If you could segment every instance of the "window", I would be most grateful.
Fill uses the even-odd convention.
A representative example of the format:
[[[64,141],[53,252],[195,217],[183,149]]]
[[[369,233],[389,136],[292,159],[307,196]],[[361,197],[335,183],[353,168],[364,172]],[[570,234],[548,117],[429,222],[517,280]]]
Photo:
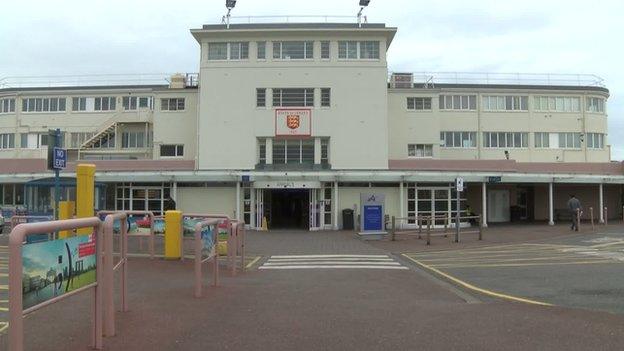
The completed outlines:
[[[115,133],[109,133],[100,137],[91,147],[91,148],[96,149],[104,149],[115,148]]]
[[[229,60],[241,60],[248,59],[248,54],[249,46],[248,42],[231,42],[233,43],[228,43],[229,45],[229,54],[228,56]]]
[[[87,98],[85,97],[73,97],[72,100],[72,111],[86,111],[86,104]]]
[[[258,163],[263,165],[266,164],[266,139],[258,139]]]
[[[96,97],[95,100],[94,106],[95,106],[94,110],[97,111],[112,111],[116,110],[116,97]]]
[[[122,132],[122,148],[144,148],[147,144],[145,138],[145,132]]]
[[[160,156],[163,157],[183,157],[184,153],[184,146],[182,145],[161,145],[160,148]]]
[[[0,134],[0,149],[11,149],[15,147],[15,134],[11,134],[5,133],[4,134]]]
[[[165,99],[161,99],[161,110],[164,111],[181,111],[185,110],[185,98],[163,98]]]
[[[130,110],[137,110],[137,97],[133,96],[132,97],[126,96],[124,98],[123,96],[122,103],[123,109],[127,111]]]
[[[528,111],[528,96],[483,96],[483,107],[485,111]]]
[[[538,111],[549,112],[580,112],[580,97],[542,96],[534,96],[534,110]]]
[[[321,164],[329,164],[329,138],[322,138],[321,141]]]
[[[407,100],[407,109],[410,110],[431,110],[432,108],[432,98],[428,97],[408,97]]]
[[[408,144],[408,157],[418,158],[429,157],[433,157],[433,145],[427,144]]]
[[[264,60],[266,59],[266,41],[261,41],[257,42],[257,59]]]
[[[0,195],[1,193],[0,202],[4,205],[23,205],[23,199],[24,189],[23,184],[3,184],[5,185],[0,184]]]
[[[535,141],[534,139],[535,144],[535,148],[549,148],[550,146],[550,133],[542,132],[536,132],[535,134],[534,132]]]
[[[483,132],[483,146],[486,148],[524,148],[528,147],[528,133],[518,132]]]
[[[380,59],[380,41],[338,41],[339,51],[339,59],[360,59],[364,60],[369,59]]]
[[[70,133],[70,148],[79,148],[86,142],[93,137],[94,133],[86,132],[74,132]]]
[[[440,110],[476,110],[476,95],[440,95],[439,100],[439,106]]]
[[[61,112],[66,110],[66,98],[26,98],[22,99],[22,112]]]
[[[256,91],[256,106],[259,107],[266,107],[266,88],[257,88]]]
[[[558,133],[559,144],[559,148],[581,149],[580,134],[581,133]]]
[[[273,58],[276,59],[288,60],[303,59],[312,59],[314,55],[313,54],[313,41],[278,41],[273,43]]]
[[[314,106],[314,88],[293,88],[281,89],[273,89],[273,106],[280,107],[307,107]]]
[[[22,133],[20,136],[20,144],[21,148],[26,149],[35,149],[45,147],[43,146],[48,146],[50,141],[48,133]],[[61,135],[61,147],[65,146],[64,145],[64,131]]]
[[[5,99],[0,99],[0,113],[6,113],[15,112],[15,99],[11,98],[3,98]]]
[[[587,148],[598,149],[603,149],[604,147],[604,134],[598,133],[587,133]]]
[[[451,148],[472,148],[476,147],[476,132],[440,132],[441,145],[442,147]]]
[[[273,140],[273,164],[314,164],[314,139],[289,139],[287,140]]]
[[[331,105],[331,89],[329,88],[322,88],[320,89],[321,93],[321,106],[324,107],[330,107]]]
[[[587,112],[601,113],[605,113],[604,98],[588,97],[586,101],[587,103],[587,109],[586,107]]]
[[[248,59],[249,53],[249,42],[217,42],[215,43],[208,43],[208,60],[243,60]]]
[[[208,60],[226,60],[228,56],[228,43],[222,42],[224,43],[209,43],[208,46]]]
[[[321,59],[330,59],[330,42],[328,41],[321,41]]]

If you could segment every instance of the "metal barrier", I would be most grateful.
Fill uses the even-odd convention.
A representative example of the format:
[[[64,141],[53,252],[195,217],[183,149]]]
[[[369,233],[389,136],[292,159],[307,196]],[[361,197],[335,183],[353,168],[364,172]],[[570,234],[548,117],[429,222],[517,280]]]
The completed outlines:
[[[594,216],[594,214],[593,207],[589,207],[590,215],[590,221],[592,229],[592,231],[595,231]]]
[[[49,216],[36,216],[20,215],[16,215],[11,217],[10,222],[11,225],[10,230],[12,231],[18,224],[34,223],[30,221],[32,220],[36,222],[50,221],[54,219]],[[48,240],[52,240],[56,239],[56,232],[48,233]]]
[[[447,237],[449,233],[448,232],[450,225],[450,218],[445,215],[443,216],[422,216],[397,218],[393,216],[391,221],[392,225],[390,234],[391,236],[391,240],[395,240],[397,235],[404,235],[413,236],[417,235],[419,240],[422,238],[423,221],[426,222],[426,241],[427,245],[431,245],[431,236],[442,236]],[[467,234],[478,234],[478,240],[483,240],[483,230],[482,219],[480,215],[475,216],[461,216],[458,220],[469,220],[476,219],[478,224],[478,230],[474,231],[461,231],[461,226],[459,231],[456,235],[455,242],[460,242],[459,233]],[[416,224],[419,228],[414,228],[397,230],[397,220],[406,221],[415,221],[411,224]],[[432,227],[436,221],[440,221],[445,220],[443,230],[432,234]]]
[[[576,211],[576,219],[575,217],[576,222],[576,226],[578,231],[580,231],[581,218],[582,212],[580,208],[577,208]]]
[[[605,206],[603,210],[604,210],[603,216],[604,222],[603,220],[604,224],[604,225],[608,225],[608,210],[606,206]]]
[[[155,228],[154,230],[156,216],[150,211],[100,211],[97,213],[98,217],[101,215],[107,215],[122,212],[129,216],[141,215],[149,217],[150,225],[150,231],[148,234],[140,233],[127,233],[128,237],[132,238],[137,236],[139,239],[139,250],[143,250],[143,238],[146,237],[148,238],[148,243],[150,255],[150,259],[154,259],[155,253]]]
[[[24,331],[23,320],[25,315],[55,303],[66,298],[91,289],[94,293],[92,309],[93,314],[92,345],[94,349],[102,349],[102,300],[103,296],[102,291],[104,277],[103,264],[103,248],[101,242],[103,231],[102,222],[96,217],[22,224],[17,226],[11,231],[9,239],[9,318],[10,322],[9,335],[9,351],[22,351],[24,347]],[[28,235],[65,230],[70,230],[93,227],[94,248],[96,271],[95,282],[87,284],[76,289],[51,298],[24,309],[23,300],[23,252],[24,240]],[[71,278],[72,268],[70,264],[68,272]],[[44,243],[30,244],[28,245],[40,245]]]
[[[226,227],[228,231],[227,250],[227,261],[231,271],[232,275],[236,275],[236,253],[238,246],[238,237],[233,229],[234,223],[239,221],[230,219],[229,215],[221,214],[209,214],[189,213],[187,214],[183,214],[182,218],[209,219],[218,219],[225,222]],[[217,240],[218,238],[218,232],[217,234]],[[183,257],[183,251],[182,254]]]
[[[233,231],[235,234],[236,249],[233,254],[235,259],[240,256],[240,268],[241,272],[244,272],[246,268],[245,259],[245,239],[246,241],[245,234],[246,236],[245,227],[245,222],[243,221],[234,220]],[[236,274],[236,264],[234,264],[234,268],[233,273]],[[229,243],[228,246],[229,249]]]
[[[195,291],[194,296],[199,299],[202,295],[202,264],[207,261],[212,260],[213,262],[213,286],[218,286],[219,274],[218,259],[219,255],[218,250],[218,225],[220,221],[219,219],[207,219],[201,222],[200,222],[195,225],[194,241],[195,253],[194,261],[195,281]],[[206,248],[205,243],[202,237],[202,229],[208,226],[214,226],[212,230],[212,246],[208,252],[207,258],[203,258],[204,249]]]
[[[127,215],[124,211],[106,215],[103,228],[104,236],[104,266],[105,270],[104,277],[104,297],[103,301],[104,325],[104,336],[112,336],[116,335],[115,326],[114,285],[114,272],[121,269],[121,273],[119,278],[120,284],[119,288],[121,309],[124,312],[128,310],[127,299],[127,268],[128,258],[127,260],[128,232]],[[113,239],[114,231],[114,221],[120,220],[120,238],[119,261],[114,263],[113,253],[114,249]]]

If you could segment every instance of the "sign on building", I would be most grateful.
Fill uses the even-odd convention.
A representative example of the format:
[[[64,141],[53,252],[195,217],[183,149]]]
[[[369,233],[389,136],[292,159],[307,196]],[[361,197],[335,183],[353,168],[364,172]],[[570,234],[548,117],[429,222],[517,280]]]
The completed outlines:
[[[361,234],[365,234],[368,232],[382,232],[386,229],[384,228],[385,214],[385,194],[361,193],[360,196],[361,211],[360,209],[361,217],[360,219],[361,223]]]
[[[284,136],[311,136],[311,109],[276,109],[275,124],[275,137]]]
[[[457,177],[459,178],[456,178],[456,191],[459,192],[463,192],[464,190],[464,180],[465,179]]]

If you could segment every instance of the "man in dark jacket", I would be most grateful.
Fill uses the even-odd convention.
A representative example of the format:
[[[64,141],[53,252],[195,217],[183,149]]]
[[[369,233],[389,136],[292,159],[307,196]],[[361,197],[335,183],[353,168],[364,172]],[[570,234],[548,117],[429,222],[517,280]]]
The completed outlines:
[[[166,198],[164,202],[164,211],[176,210],[176,203],[170,196]]]
[[[572,219],[572,223],[571,230],[579,231],[578,224],[578,216],[579,216],[582,209],[580,201],[574,196],[576,195],[571,194],[568,203],[568,209],[570,210]]]

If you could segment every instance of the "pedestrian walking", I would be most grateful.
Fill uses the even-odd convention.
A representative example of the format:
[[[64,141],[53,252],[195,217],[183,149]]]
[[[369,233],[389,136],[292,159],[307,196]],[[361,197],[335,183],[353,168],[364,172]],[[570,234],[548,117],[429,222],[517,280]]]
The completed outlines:
[[[579,231],[578,224],[578,217],[582,211],[582,207],[580,201],[576,198],[574,194],[570,194],[570,198],[568,201],[568,208],[571,213],[572,222],[571,229],[575,231]]]
[[[167,211],[176,210],[176,202],[169,196],[165,199],[164,204],[164,211]]]

